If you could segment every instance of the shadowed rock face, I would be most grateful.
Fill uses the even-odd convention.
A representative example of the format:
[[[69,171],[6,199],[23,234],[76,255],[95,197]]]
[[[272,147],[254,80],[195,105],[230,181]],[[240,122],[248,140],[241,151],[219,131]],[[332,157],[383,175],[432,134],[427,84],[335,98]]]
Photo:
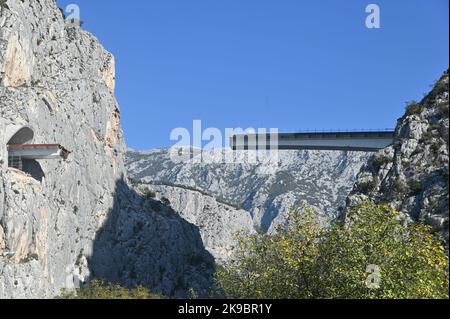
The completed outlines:
[[[31,176],[31,177],[39,182],[42,182],[45,177],[45,172],[43,171],[41,166],[37,160],[26,159],[22,159],[22,164],[23,166],[22,171],[25,172]]]
[[[169,295],[185,295],[190,287],[199,292],[210,285],[210,275],[214,267],[214,262],[203,246],[198,230],[168,208],[157,203],[149,204],[127,186],[123,162],[124,145],[120,123],[120,111],[114,96],[114,59],[99,43],[97,39],[74,24],[66,23],[54,0],[41,0],[17,1],[9,0],[0,9],[0,298],[51,298],[59,294],[62,288],[70,289],[94,275],[130,286],[141,284]],[[8,168],[7,147],[10,137],[8,131],[13,126],[34,128],[34,143],[54,143],[63,145],[72,152],[67,160],[40,160],[27,169],[33,176]]]
[[[97,234],[94,244],[92,254],[88,259],[92,277],[97,278],[131,287],[142,286],[150,288],[154,292],[173,297],[190,297],[190,292],[200,297],[207,296],[213,284],[213,275],[215,267],[214,258],[205,248],[198,227],[184,219],[168,205],[138,193],[127,185],[123,180],[119,180],[116,186],[114,202],[114,206]]]
[[[166,204],[175,213],[188,222],[197,226],[203,243],[206,249],[212,254],[215,259],[216,263],[221,264],[231,256],[232,252],[232,248],[236,243],[235,235],[239,232],[244,231],[247,233],[255,233],[253,222],[249,212],[219,201],[213,197],[202,192],[181,187],[176,187],[164,185],[138,184],[134,188],[146,197]]]
[[[419,103],[409,107],[408,111],[398,122],[394,144],[373,156],[360,172],[354,189],[348,199],[348,207],[354,206],[369,197],[377,202],[388,202],[394,208],[408,215],[414,220],[430,225],[437,231],[443,234],[448,245],[448,231],[449,195],[448,188],[449,166],[448,148],[449,128],[449,79],[447,71],[435,85],[431,92]]]

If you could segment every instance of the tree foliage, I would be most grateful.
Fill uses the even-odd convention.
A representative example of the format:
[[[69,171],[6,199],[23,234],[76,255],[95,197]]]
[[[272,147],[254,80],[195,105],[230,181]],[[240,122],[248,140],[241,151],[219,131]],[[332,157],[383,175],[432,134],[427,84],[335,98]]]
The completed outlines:
[[[293,211],[286,222],[272,235],[262,234],[255,235],[237,234],[238,244],[235,248],[234,258],[216,273],[217,284],[227,297],[242,298],[394,298],[448,298],[449,279],[448,274],[448,258],[440,241],[432,235],[429,227],[423,226],[408,222],[398,213],[385,205],[377,205],[367,202],[349,212],[345,224],[332,226],[326,230],[321,224],[316,213],[310,209]]]

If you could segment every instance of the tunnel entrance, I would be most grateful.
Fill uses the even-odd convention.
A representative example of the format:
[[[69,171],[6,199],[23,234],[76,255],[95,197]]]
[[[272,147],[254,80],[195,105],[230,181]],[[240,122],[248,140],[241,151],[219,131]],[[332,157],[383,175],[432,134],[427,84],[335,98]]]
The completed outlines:
[[[7,145],[21,144],[25,144],[30,143],[33,141],[34,137],[34,132],[32,128],[28,126],[9,126],[6,131],[6,135]]]
[[[32,128],[27,126],[9,126],[6,131],[8,156],[8,167],[10,167],[24,172],[24,162],[22,156],[14,154],[10,152],[10,145],[20,145],[32,142],[34,136],[34,132]]]
[[[59,144],[31,144],[34,137],[34,131],[29,126],[14,126],[7,129],[7,134],[8,166],[21,171],[29,175],[40,182],[45,175],[38,161],[36,160],[55,159],[62,159],[66,160],[71,153]]]

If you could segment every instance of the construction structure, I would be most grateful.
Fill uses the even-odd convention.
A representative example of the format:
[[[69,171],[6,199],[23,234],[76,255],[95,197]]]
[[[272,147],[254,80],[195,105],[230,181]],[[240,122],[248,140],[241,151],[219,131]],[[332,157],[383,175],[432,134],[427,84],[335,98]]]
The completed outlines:
[[[70,154],[71,153],[59,144],[13,144],[7,146],[8,150],[8,160],[9,166],[17,169],[22,170],[23,166],[22,164],[24,159],[27,160],[50,159],[67,159]]]
[[[393,143],[395,132],[390,130],[364,131],[347,131],[313,132],[291,133],[272,133],[262,134],[248,133],[234,135],[230,137],[230,147],[234,150],[314,150],[337,151],[353,151],[376,152],[388,146]]]
[[[7,128],[6,134],[7,138],[8,166],[26,172],[24,169],[24,161],[32,161],[46,159],[67,159],[71,152],[70,152],[59,144],[33,144],[32,142],[34,138],[34,132],[32,128],[28,126],[12,126]]]

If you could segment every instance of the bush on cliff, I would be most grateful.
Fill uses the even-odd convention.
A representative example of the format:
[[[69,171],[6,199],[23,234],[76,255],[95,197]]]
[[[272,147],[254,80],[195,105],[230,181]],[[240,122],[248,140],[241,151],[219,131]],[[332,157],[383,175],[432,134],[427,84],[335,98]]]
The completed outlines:
[[[123,287],[119,285],[107,284],[101,281],[97,280],[93,280],[93,281],[76,290],[75,292],[64,292],[61,297],[63,299],[163,299],[163,296],[157,294],[153,294],[149,292],[146,288],[140,287],[133,289],[128,289]]]

